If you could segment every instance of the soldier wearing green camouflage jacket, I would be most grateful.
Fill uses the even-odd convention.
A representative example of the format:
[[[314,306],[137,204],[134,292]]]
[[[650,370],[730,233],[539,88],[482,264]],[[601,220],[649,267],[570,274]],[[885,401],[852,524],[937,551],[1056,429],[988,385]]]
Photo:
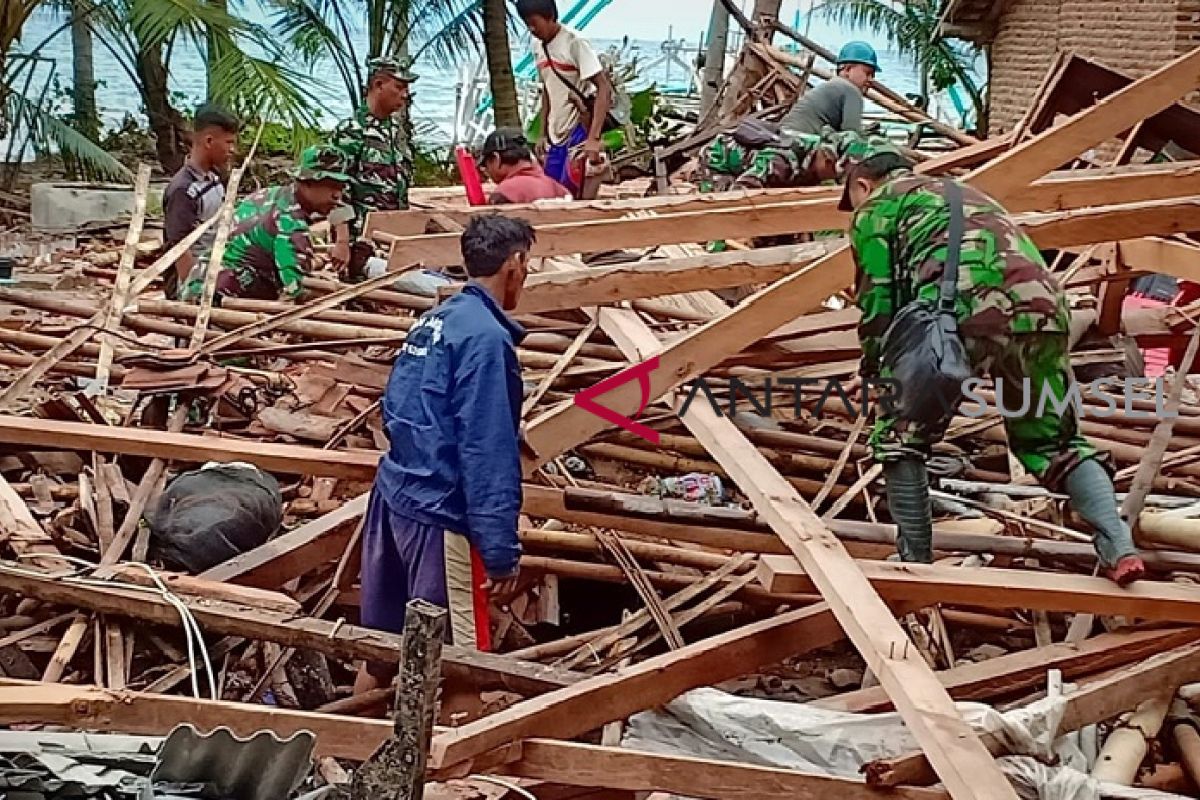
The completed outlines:
[[[309,235],[310,225],[335,209],[341,201],[341,193],[349,178],[345,173],[340,154],[335,151],[313,147],[306,150],[293,174],[295,180],[292,184],[265,188],[241,201],[234,211],[234,225],[230,233],[217,278],[215,295],[276,301],[283,295],[293,298],[301,294],[303,277],[310,271],[313,251]],[[210,254],[206,253],[192,272],[182,294],[183,301],[195,301],[202,296]]]
[[[1069,360],[1069,312],[1064,294],[1052,276],[1035,244],[994,200],[969,185],[960,183],[964,220],[955,305],[958,330],[975,375],[996,378],[998,389],[1009,388],[1003,407],[1018,415],[1004,418],[1010,448],[1023,467],[1054,492],[1067,492],[1076,511],[1096,529],[1095,547],[1107,575],[1123,586],[1145,574],[1127,525],[1118,515],[1107,460],[1080,432],[1073,403],[1063,401],[1074,381]],[[856,266],[856,302],[862,313],[859,330],[863,377],[887,379],[892,375],[881,346],[899,310],[916,301],[938,302],[949,243],[950,206],[944,190],[949,179],[914,174],[910,163],[893,148],[877,147],[864,151],[848,166],[841,210],[855,209],[849,233]],[[933,445],[942,438],[955,412],[948,408],[936,422],[905,420],[885,402],[879,404],[871,441],[875,457],[883,463],[890,509],[899,527],[898,549],[904,561],[932,561],[932,518],[925,462]],[[1028,378],[1033,401],[1026,405],[1017,398]],[[1037,402],[1048,386],[1060,404]],[[902,386],[900,392],[920,391],[920,387]]]
[[[351,181],[347,190],[347,205],[337,210],[330,219],[334,232],[331,259],[339,269],[350,265],[352,274],[360,269],[373,250],[368,242],[360,241],[368,212],[403,210],[408,208],[408,194],[413,178],[413,162],[410,145],[397,113],[410,103],[410,86],[417,78],[404,63],[394,59],[376,58],[368,62],[369,78],[365,102],[352,117],[342,122],[335,131],[330,144],[343,155]]]

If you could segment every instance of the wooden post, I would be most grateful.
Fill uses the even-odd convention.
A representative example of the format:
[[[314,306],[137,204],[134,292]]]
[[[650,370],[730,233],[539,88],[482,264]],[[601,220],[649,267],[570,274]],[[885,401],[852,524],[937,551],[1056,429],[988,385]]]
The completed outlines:
[[[448,612],[419,598],[408,602],[403,637],[399,679],[397,685],[393,735],[355,774],[350,791],[352,800],[421,800],[424,796],[425,769],[433,731],[438,683],[441,671],[441,655]]]

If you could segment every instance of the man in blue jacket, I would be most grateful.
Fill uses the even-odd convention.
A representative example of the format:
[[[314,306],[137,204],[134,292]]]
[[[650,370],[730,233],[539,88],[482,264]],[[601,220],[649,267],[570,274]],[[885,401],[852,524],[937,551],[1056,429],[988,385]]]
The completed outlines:
[[[497,215],[475,216],[462,234],[461,248],[469,281],[456,296],[424,314],[410,330],[391,374],[381,407],[390,448],[380,462],[364,522],[361,582],[361,622],[367,627],[400,633],[408,600],[419,598],[448,609],[450,642],[474,648],[488,641],[485,592],[504,597],[515,589],[521,551],[516,528],[522,500],[520,452],[522,383],[516,349],[526,331],[504,312],[518,306],[535,232],[526,222]],[[394,676],[397,664],[365,664],[354,687],[357,694],[375,688]],[[476,553],[485,575],[473,574],[471,549]]]

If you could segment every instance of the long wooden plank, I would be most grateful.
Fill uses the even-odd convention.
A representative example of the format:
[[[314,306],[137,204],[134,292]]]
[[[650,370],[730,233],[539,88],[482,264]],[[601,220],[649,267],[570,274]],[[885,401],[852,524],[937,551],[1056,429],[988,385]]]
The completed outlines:
[[[380,453],[376,451],[339,451],[221,437],[128,429],[82,423],[0,415],[0,442],[48,449],[82,450],[166,459],[183,462],[230,461],[245,461],[266,470],[284,473],[366,480],[373,479]]]
[[[365,659],[380,662],[397,662],[401,653],[401,637],[386,632],[211,599],[181,595],[182,600],[205,632],[269,641],[287,646],[314,650],[336,658]],[[177,609],[158,594],[33,574],[27,567],[19,571],[0,561],[0,591],[14,593],[51,603],[169,626],[179,626],[180,620]],[[583,678],[579,674],[449,644],[443,650],[444,674],[475,684],[490,685],[524,694],[535,694],[568,685]]]
[[[1069,680],[1139,662],[1159,653],[1189,644],[1200,638],[1200,628],[1134,631],[1126,633],[1107,633],[1076,643],[1067,642],[1011,653],[981,662],[967,662],[953,669],[937,673],[938,678],[956,701],[987,701],[1033,690],[1045,684],[1047,670],[1058,669]],[[858,713],[874,713],[892,710],[892,703],[882,687],[873,687],[814,701],[813,705],[823,708]]]
[[[834,200],[820,199],[801,202],[686,212],[664,215],[612,220],[596,220],[545,225],[537,229],[537,240],[532,249],[532,255],[544,257],[607,251],[617,248],[639,248],[725,238],[741,238],[807,231],[837,230],[845,227],[849,215],[837,210]],[[431,265],[451,264],[461,259],[460,233],[441,234],[390,238],[389,268],[395,269],[415,259]]]
[[[393,723],[389,721],[128,691],[115,691],[93,686],[67,686],[0,678],[0,725],[51,724],[82,730],[165,737],[183,719],[205,732],[224,727],[243,739],[267,729],[282,739],[306,731],[315,735],[314,755],[318,758],[331,757],[362,763],[393,734]],[[722,788],[721,795],[699,795],[738,798],[777,797],[822,798],[831,796],[861,799],[891,797],[900,800],[939,800],[946,793],[927,789],[903,789],[883,795],[859,782],[752,765],[683,758],[537,739],[525,742],[513,752],[521,758],[503,770],[508,775],[538,777],[570,785],[622,788],[627,784],[650,782],[650,789],[681,790],[688,769],[706,776],[705,785]],[[607,783],[599,782],[604,772],[618,769],[625,777],[609,774]],[[563,776],[567,767],[580,771]],[[689,791],[695,796],[695,783]]]
[[[100,353],[97,361],[95,387],[98,392],[104,392],[108,386],[114,354],[115,339],[109,334],[120,327],[120,322],[130,297],[129,292],[132,274],[146,214],[147,199],[151,174],[150,165],[142,164],[139,168],[135,184],[135,200],[133,213],[120,260],[114,287],[110,299],[110,305],[100,337]]]
[[[1042,611],[1099,613],[1145,619],[1200,624],[1200,587],[1171,582],[1143,581],[1123,590],[1105,578],[1086,576],[988,568],[967,569],[934,565],[858,561],[860,571],[885,597],[922,604],[947,603],[995,609],[1024,608]],[[763,586],[776,593],[803,593],[812,591],[817,582],[790,557],[766,555],[759,559],[759,575]]]
[[[476,215],[501,211],[504,215],[524,219],[536,227],[549,224],[616,219],[634,212],[652,211],[664,214],[796,202],[815,199],[829,199],[838,197],[838,189],[828,186],[779,189],[740,190],[702,194],[670,195],[621,199],[505,205],[503,209],[485,208],[389,211],[368,213],[365,234],[370,237],[377,233],[395,236],[411,236],[425,234],[436,217],[439,223],[448,220],[463,227]]]
[[[573,785],[677,794],[681,796],[719,800],[883,800],[944,800],[948,795],[942,790],[902,787],[886,794],[859,781],[779,768],[576,743],[529,740],[522,743],[520,760],[506,767],[505,774]]]
[[[838,239],[809,244],[621,264],[611,266],[534,275],[528,281],[517,313],[541,313],[686,292],[732,288],[757,283],[766,283],[787,277],[846,243]],[[1134,237],[1163,236],[1200,229],[1200,205],[1193,198],[1168,195],[1168,199],[1151,201],[1139,200],[1064,212],[1017,216],[1026,231],[1044,250],[1080,247],[1115,239],[1129,240],[1127,266],[1186,278],[1200,275],[1200,250],[1179,242]],[[1200,194],[1200,179],[1194,189]],[[1161,268],[1165,256],[1171,259]]]
[[[826,528],[793,487],[731,421],[705,404],[693,404],[681,420],[751,500],[760,518],[768,524],[812,577],[814,588],[825,598],[835,617],[886,690],[954,798],[1011,798],[1015,796],[992,758],[957,711],[953,701],[931,671],[918,649],[911,644],[889,609],[857,567],[841,542]],[[662,348],[652,329],[631,312],[607,310],[600,313],[602,327],[632,362]]]
[[[276,588],[291,580],[335,559],[343,553],[355,527],[366,511],[369,495],[363,494],[349,501],[340,508],[311,521],[250,551],[230,559],[201,573],[201,577],[215,581],[222,581],[263,588]]]
[[[846,550],[791,486],[727,417],[719,417],[707,404],[693,404],[682,420],[751,500],[759,513],[802,564],[850,638],[895,705],[940,778],[954,798],[1015,798],[1015,794],[990,754],[960,716],[951,698]]]
[[[1099,679],[1086,681],[1080,688],[1066,695],[1066,710],[1058,731],[1060,735],[1111,719],[1134,708],[1144,700],[1148,686],[1176,688],[1200,680],[1200,644],[1191,644],[1157,654]],[[907,756],[868,764],[866,770],[868,782],[877,786],[928,785],[938,780],[922,753],[914,753]],[[988,746],[999,752],[999,741],[993,734],[987,738]]]
[[[842,639],[841,629],[826,605],[821,604],[748,625],[646,660],[613,673],[594,677],[557,691],[519,703],[497,713],[436,735],[432,743],[430,765],[438,769],[461,764],[511,742],[532,737],[570,738],[670,700],[691,689],[728,680],[801,653],[827,646]]]
[[[1011,798],[1015,796],[990,755],[960,716],[945,689],[938,683],[917,648],[911,645],[890,611],[857,568],[839,540],[820,521],[792,487],[728,418],[717,415],[707,404],[694,405],[680,418],[754,503],[756,510],[814,577],[814,584],[847,634],[878,677],[954,798]],[[598,313],[601,326],[631,361],[641,360],[662,348],[651,328],[629,311],[605,309]]]
[[[577,218],[539,224],[533,255],[546,257],[624,248],[636,248],[699,241],[845,229],[850,215],[836,210],[838,196],[827,194],[797,201],[791,200],[768,204],[722,204],[718,207],[675,211],[637,219],[606,218],[581,220]],[[1200,172],[1172,164],[1090,171],[1080,174],[1062,174],[1039,181],[1007,203],[1011,212],[1070,210],[1107,201],[1129,203],[1182,197],[1200,192]],[[458,233],[420,234],[388,238],[394,244],[391,268],[400,268],[407,260],[417,258],[433,264],[450,263],[460,258]]]
[[[1060,210],[1093,204],[1096,198],[1123,199],[1128,202],[1192,194],[1198,178],[1188,167],[1167,163],[1082,170],[1063,170],[1052,173],[1030,186],[1027,193],[1012,201],[1014,210]],[[526,220],[536,227],[554,224],[617,219],[636,212],[652,211],[661,215],[821,200],[837,203],[841,189],[832,185],[783,189],[739,190],[718,193],[657,196],[619,200],[581,201],[558,204],[505,205],[501,213]],[[367,236],[377,232],[394,236],[413,236],[425,234],[435,215],[464,227],[475,214],[496,212],[494,208],[469,209],[448,209],[435,212],[420,210],[373,212],[367,216]],[[967,163],[972,166],[1007,150],[1011,143],[1006,136],[955,150],[921,164],[921,171],[930,174],[939,174]]]
[[[1200,48],[1196,48],[1118,91],[1103,98],[1095,105],[1034,137],[969,174],[967,180],[977,188],[1001,200],[1011,197],[1034,181],[1090,148],[1134,127],[1137,123],[1165,109],[1200,84]]]
[[[849,249],[845,248],[760,291],[723,316],[688,333],[661,350],[658,368],[648,375],[648,399],[652,401],[716,365],[727,356],[741,351],[784,323],[818,307],[828,297],[853,283],[854,265]],[[1195,73],[1200,66],[1200,48],[1187,56],[1143,78],[973,172],[967,179],[1002,203],[1009,203],[1032,181],[1084,151],[1131,127],[1140,119],[1164,108],[1198,84]],[[607,427],[606,422],[573,403],[545,414],[530,426],[527,439],[536,455],[524,460],[526,474]],[[627,417],[642,407],[645,401],[638,381],[632,381],[605,393],[604,405]]]

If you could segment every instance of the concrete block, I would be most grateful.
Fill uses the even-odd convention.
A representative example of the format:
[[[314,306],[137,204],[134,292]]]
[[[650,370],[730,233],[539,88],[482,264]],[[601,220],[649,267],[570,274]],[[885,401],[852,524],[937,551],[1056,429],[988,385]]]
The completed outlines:
[[[133,187],[119,184],[95,184],[80,182],[48,182],[34,184],[31,190],[31,225],[37,231],[60,232],[73,230],[90,223],[116,222],[132,213],[134,202]],[[151,184],[147,204],[147,214],[152,215],[161,214],[165,183]]]

